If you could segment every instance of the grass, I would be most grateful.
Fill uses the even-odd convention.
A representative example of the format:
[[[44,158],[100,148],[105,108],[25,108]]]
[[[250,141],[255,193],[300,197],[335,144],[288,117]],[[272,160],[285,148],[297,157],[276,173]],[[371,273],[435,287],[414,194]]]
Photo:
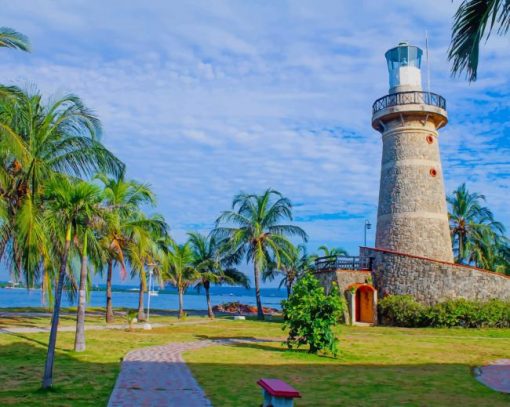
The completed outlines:
[[[262,377],[276,377],[288,381],[302,392],[303,398],[297,401],[296,406],[374,405],[439,406],[448,405],[478,406],[483,405],[499,406],[510,405],[510,396],[495,392],[478,383],[472,375],[472,368],[498,358],[510,358],[510,330],[419,329],[339,327],[341,354],[336,358],[310,355],[303,351],[287,351],[279,342],[243,343],[205,348],[185,354],[185,360],[215,406],[253,406],[261,404],[261,393],[255,382]],[[189,317],[184,325],[172,317],[164,316],[173,325],[148,331],[87,331],[87,351],[79,354],[72,351],[74,333],[59,333],[57,357],[55,367],[54,392],[38,392],[46,350],[48,334],[0,334],[0,375],[2,382],[0,389],[0,405],[32,405],[71,406],[106,405],[120,368],[120,360],[131,349],[160,344],[209,338],[232,337],[283,338],[279,322],[233,321],[221,318],[209,323],[202,317]]]
[[[36,308],[24,307],[14,307],[10,308],[0,308],[0,328],[15,327],[49,328],[51,311],[46,308],[40,307]],[[157,310],[151,310],[150,321],[153,323],[170,323],[177,321],[177,311]],[[87,323],[91,325],[103,326],[107,326],[105,321],[104,308],[98,307],[87,307]],[[76,326],[76,307],[62,308],[59,320],[59,326]],[[128,308],[117,308],[115,311],[115,324],[127,324],[126,314]],[[206,313],[195,313],[191,312],[190,318]]]

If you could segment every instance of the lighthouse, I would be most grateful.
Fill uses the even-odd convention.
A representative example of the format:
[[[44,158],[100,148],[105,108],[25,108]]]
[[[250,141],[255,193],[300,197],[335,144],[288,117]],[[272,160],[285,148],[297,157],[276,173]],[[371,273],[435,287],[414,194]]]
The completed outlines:
[[[448,121],[445,99],[441,96],[422,89],[421,72],[422,50],[407,43],[401,43],[396,47],[389,50],[385,53],[389,74],[389,93],[375,101],[373,105],[372,127],[381,133],[383,145],[375,248],[447,262],[453,262],[452,247],[449,228],[442,169],[440,157],[438,130],[446,125]]]
[[[422,304],[432,305],[453,299],[462,298],[478,301],[488,301],[495,298],[510,301],[510,277],[453,262],[453,258],[437,131],[448,123],[445,98],[422,88],[421,73],[422,49],[402,42],[385,53],[389,74],[389,90],[387,95],[376,100],[372,107],[372,127],[380,133],[383,145],[375,247],[361,247],[359,257],[327,256],[315,260],[315,275],[327,291],[336,286],[347,300],[349,323],[377,324],[377,299],[390,295],[409,295]]]

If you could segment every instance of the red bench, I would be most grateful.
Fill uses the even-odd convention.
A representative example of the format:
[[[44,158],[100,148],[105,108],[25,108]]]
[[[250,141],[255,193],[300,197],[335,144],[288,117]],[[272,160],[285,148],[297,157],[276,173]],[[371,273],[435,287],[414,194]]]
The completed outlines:
[[[300,392],[282,380],[267,378],[262,378],[256,382],[263,389],[264,401],[263,407],[293,407],[293,398],[301,397]]]

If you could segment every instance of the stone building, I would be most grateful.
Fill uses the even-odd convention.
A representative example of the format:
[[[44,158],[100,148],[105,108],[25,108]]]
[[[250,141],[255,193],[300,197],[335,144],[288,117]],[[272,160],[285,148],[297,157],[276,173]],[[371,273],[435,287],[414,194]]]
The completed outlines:
[[[317,276],[328,289],[334,280],[348,300],[349,318],[352,323],[377,323],[377,298],[390,294],[412,294],[420,303],[431,304],[457,297],[481,300],[495,298],[510,299],[510,277],[471,267],[454,264],[440,156],[438,130],[448,123],[445,99],[440,95],[422,90],[421,79],[421,67],[422,49],[405,43],[401,43],[385,53],[389,72],[389,94],[375,101],[373,105],[372,127],[381,133],[383,145],[375,248],[361,247],[360,256],[348,258],[333,257],[317,259]]]

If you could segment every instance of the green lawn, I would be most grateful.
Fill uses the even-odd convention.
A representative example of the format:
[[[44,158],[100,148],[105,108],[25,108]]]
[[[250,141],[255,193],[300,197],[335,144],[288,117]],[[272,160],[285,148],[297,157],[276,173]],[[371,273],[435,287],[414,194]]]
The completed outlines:
[[[51,321],[49,317],[51,311],[46,308],[41,307],[35,308],[23,307],[11,308],[0,308],[0,314],[7,313],[11,315],[0,315],[0,328],[9,327],[22,327],[49,328]],[[152,323],[171,323],[177,321],[177,311],[172,312],[164,310],[151,310],[150,319]],[[104,308],[98,307],[89,307],[87,310],[87,323],[91,325],[106,326]],[[62,309],[59,321],[60,326],[76,326],[76,307],[67,307]],[[115,317],[114,324],[127,324],[126,311],[128,310],[124,308],[119,308],[115,310]],[[192,319],[197,313],[192,312],[191,315]],[[205,311],[200,314],[206,314]],[[13,315],[17,313],[20,315]]]
[[[309,355],[304,352],[288,352],[278,343],[247,343],[206,348],[185,354],[185,358],[196,377],[216,406],[258,406],[261,401],[260,391],[254,382],[261,377],[277,377],[288,381],[302,392],[303,398],[296,402],[297,406],[351,405],[355,406],[388,405],[429,406],[434,405],[501,406],[510,404],[510,396],[496,393],[479,384],[472,376],[472,367],[500,358],[510,358],[510,330],[415,329],[340,327],[341,351],[337,359]],[[42,372],[48,334],[0,334],[0,375],[2,382],[0,389],[0,405],[52,405],[65,406],[106,405],[120,367],[120,360],[130,349],[172,342],[225,337],[283,338],[279,322],[235,321],[220,319],[207,323],[191,323],[207,321],[200,317],[191,317],[183,324],[175,321],[174,317],[166,317],[173,326],[145,331],[87,331],[87,351],[79,354],[72,352],[74,333],[59,333],[55,372],[55,391],[47,393],[37,391]]]

